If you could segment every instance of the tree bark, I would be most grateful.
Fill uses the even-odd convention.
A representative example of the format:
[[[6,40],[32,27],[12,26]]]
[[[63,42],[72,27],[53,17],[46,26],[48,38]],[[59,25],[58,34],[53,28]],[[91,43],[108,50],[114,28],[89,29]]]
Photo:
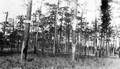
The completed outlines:
[[[76,46],[76,33],[74,29],[73,31],[72,40],[73,38],[72,47],[72,60],[74,61],[75,60],[75,56]]]
[[[73,39],[72,42],[72,61],[76,60],[75,59],[75,55],[76,47],[77,42],[76,44],[76,30],[77,18],[76,20],[77,12],[77,0],[74,0],[74,10],[73,23],[73,30],[72,34],[73,32],[72,39]]]
[[[27,59],[27,55],[28,45],[29,37],[30,23],[26,23],[25,26],[24,36],[22,48],[21,53],[21,60],[23,60],[23,54],[25,58],[24,57],[25,61]],[[32,0],[29,0],[28,2],[27,15],[27,20],[31,20],[31,16],[32,4]]]
[[[87,46],[86,40],[85,38],[85,44],[84,49],[85,55],[86,57],[86,50],[87,52],[86,48],[87,50],[86,46],[87,48],[86,44]]]
[[[55,29],[54,36],[54,41],[53,50],[53,54],[55,54],[55,53],[56,49],[55,51],[56,47],[55,48],[56,44],[56,39],[57,29],[56,25],[57,27],[58,17],[58,12],[59,4],[59,0],[57,1],[57,5],[56,16],[56,20],[54,24]]]
[[[67,46],[67,33],[65,33],[65,46],[64,50],[65,48],[64,52],[66,52],[67,48],[66,50]]]

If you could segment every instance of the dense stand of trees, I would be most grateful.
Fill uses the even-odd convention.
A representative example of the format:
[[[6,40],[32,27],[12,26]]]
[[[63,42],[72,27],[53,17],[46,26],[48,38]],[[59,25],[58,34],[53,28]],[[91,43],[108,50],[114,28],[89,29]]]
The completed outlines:
[[[0,42],[1,51],[4,51],[5,46],[8,44],[11,46],[11,50],[13,50],[14,47],[15,49],[16,47],[17,51],[22,51],[23,53],[21,53],[21,57],[23,57],[22,54],[24,53],[25,55],[25,60],[27,56],[27,50],[31,48],[32,49],[34,49],[34,53],[35,53],[40,50],[44,56],[46,52],[49,53],[58,54],[62,52],[67,53],[72,53],[72,59],[75,60],[75,57],[76,53],[82,55],[84,54],[85,56],[90,54],[91,53],[95,54],[95,55],[100,57],[106,55],[110,55],[110,53],[111,49],[113,53],[113,51],[115,46],[113,46],[110,43],[113,32],[114,34],[113,27],[109,24],[111,24],[110,21],[111,20],[110,15],[110,7],[109,2],[112,2],[108,0],[102,0],[101,2],[102,4],[100,8],[101,8],[101,12],[102,16],[99,18],[101,18],[101,22],[102,23],[98,24],[99,22],[97,18],[96,18],[95,22],[92,23],[93,27],[89,27],[89,22],[87,22],[85,21],[86,17],[83,17],[85,13],[78,11],[77,8],[78,7],[77,0],[72,0],[74,1],[68,0],[67,1],[70,6],[71,2],[74,3],[73,9],[68,6],[64,6],[60,7],[61,3],[61,1],[59,0],[58,1],[57,5],[55,4],[45,3],[44,6],[48,7],[48,11],[47,15],[42,14],[41,11],[42,11],[41,8],[42,6],[37,10],[36,11],[32,16],[33,19],[31,19],[31,12],[30,8],[28,10],[28,12],[27,17],[22,15],[17,16],[17,18],[19,21],[14,29],[15,30],[11,30],[10,27],[12,27],[8,21],[8,23],[4,22],[5,25],[8,25],[8,28],[10,28],[5,30],[3,27],[3,31],[6,30],[4,31],[8,33],[11,35],[5,35],[5,34],[1,32],[0,35]],[[31,25],[25,25],[24,20],[27,20],[25,19],[33,21]],[[32,5],[29,6],[27,7],[32,7],[30,6]],[[78,5],[80,6],[82,6],[83,5]],[[59,26],[58,24],[59,22]],[[25,32],[24,30],[25,28]]]

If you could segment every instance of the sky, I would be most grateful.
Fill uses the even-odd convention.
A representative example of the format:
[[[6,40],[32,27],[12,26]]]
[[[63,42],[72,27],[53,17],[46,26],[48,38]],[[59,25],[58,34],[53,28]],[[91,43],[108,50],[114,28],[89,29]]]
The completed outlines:
[[[26,9],[26,8],[25,4],[27,4],[27,0],[0,0],[0,22],[6,21],[5,20],[5,16],[6,16],[4,12],[8,11],[9,13],[8,19],[9,18],[16,18],[17,15],[25,15],[27,10]],[[95,0],[97,1],[93,0],[77,0],[80,2],[77,2],[82,4],[83,3],[87,3],[87,5],[85,6],[87,10],[90,10],[86,13],[88,14],[84,16],[88,17],[86,19],[86,21],[90,22],[95,20],[95,10],[96,6],[95,8],[96,5],[98,9],[99,8],[101,4],[101,0]],[[36,9],[40,7],[40,1],[42,0],[33,0],[32,14],[34,12],[35,12]],[[119,11],[116,12],[117,9],[120,8],[119,6],[120,6],[119,4],[112,3],[113,7],[116,7],[111,11],[114,12],[113,15],[113,17],[117,17],[116,16],[118,17],[119,13],[120,15]],[[58,1],[56,0],[45,0],[45,3],[47,1],[48,2],[55,3]],[[118,24],[119,21],[120,23],[120,19],[118,18],[114,18],[114,22]],[[42,13],[45,13],[46,11],[45,7],[43,5],[42,7]],[[113,0],[116,1],[118,0]]]
[[[0,0],[0,22],[5,20],[5,16],[7,16],[3,13],[7,11],[9,12],[9,17],[14,18],[18,15],[22,14],[21,15],[23,14],[24,16],[26,13],[26,6],[24,4],[26,3],[27,5],[27,0]],[[78,3],[83,3],[87,1],[89,2],[88,5],[88,6],[92,6],[88,9],[90,10],[94,10],[94,8],[95,4],[93,3],[95,3],[94,0],[90,1],[91,0],[79,0],[80,2]],[[36,9],[40,7],[40,1],[42,0],[33,0],[33,5],[32,12],[35,12]],[[48,2],[55,3],[58,1],[56,0],[45,0]],[[45,11],[47,11],[44,9],[44,5],[42,8],[43,13]],[[89,11],[88,15],[90,15],[92,13],[94,12],[92,12],[90,13]]]

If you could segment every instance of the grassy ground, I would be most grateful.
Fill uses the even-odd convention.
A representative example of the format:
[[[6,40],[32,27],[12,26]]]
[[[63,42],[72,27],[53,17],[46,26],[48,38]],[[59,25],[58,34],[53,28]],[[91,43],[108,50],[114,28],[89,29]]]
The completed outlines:
[[[70,59],[71,56],[68,54],[66,54],[52,55],[53,54],[49,55],[43,57],[43,55],[42,57],[40,53],[35,54],[31,53],[29,53],[28,57],[28,61],[26,62],[20,62],[20,53],[12,53],[12,55],[9,51],[9,53],[4,53],[4,55],[0,54],[0,68],[5,69],[18,69],[16,68],[21,69],[120,69],[120,58],[119,60],[118,56],[114,56],[108,57],[97,58],[90,56],[76,56],[76,61],[71,61],[71,57]]]

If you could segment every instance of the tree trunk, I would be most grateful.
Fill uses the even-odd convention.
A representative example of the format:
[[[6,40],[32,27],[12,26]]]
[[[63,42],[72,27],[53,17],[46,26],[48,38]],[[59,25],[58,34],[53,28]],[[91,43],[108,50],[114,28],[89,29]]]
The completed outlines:
[[[72,36],[72,40],[73,38],[72,43],[72,60],[74,61],[75,60],[75,56],[76,46],[77,42],[76,44],[76,31],[77,19],[76,20],[77,12],[77,0],[74,0],[74,10],[73,23],[73,30],[72,34],[73,32]]]
[[[109,38],[108,39],[108,57],[110,54],[110,49]]]
[[[1,51],[3,51],[4,43],[2,38],[0,41]]]
[[[23,53],[25,57],[25,61],[27,57],[28,44],[29,39],[29,35],[30,23],[26,23],[25,25],[24,38],[21,52],[21,60],[23,60]],[[27,15],[27,20],[31,20],[31,16],[32,4],[32,0],[29,0],[28,2]]]
[[[44,38],[42,38],[42,50],[41,48],[43,57],[45,54],[44,53],[44,49],[45,43],[44,42]]]
[[[57,48],[56,53],[60,52],[58,51],[59,49],[59,33],[58,31],[57,38]]]
[[[80,32],[78,33],[79,35],[78,39],[79,37],[79,52],[81,56],[81,49],[80,51],[81,45],[81,36]]]
[[[62,31],[60,31],[59,39],[58,46],[61,47],[61,39]]]
[[[75,60],[75,56],[76,46],[76,34],[75,30],[73,30],[73,34],[72,37],[73,35],[72,40],[73,38],[72,47],[72,60],[74,61]]]
[[[58,38],[59,40],[58,35],[60,34],[56,35],[56,44],[55,48],[56,46],[55,53],[58,53],[59,48],[58,44],[59,42]],[[56,33],[57,33],[57,32],[56,31]]]
[[[88,47],[88,57],[90,52],[90,51],[89,47],[90,49],[90,37],[87,38],[89,39],[88,42],[89,42]]]
[[[29,40],[29,35],[30,23],[26,23],[26,28],[24,34],[25,32],[24,37],[23,43],[24,42],[25,43],[23,49],[24,58],[26,61],[27,57],[27,53]]]
[[[66,50],[67,46],[67,34],[66,32],[65,41],[65,45],[64,52],[66,52],[67,48]]]
[[[108,38],[106,34],[106,53],[107,57],[109,55],[108,44],[108,40],[107,42]]]
[[[97,57],[98,56],[97,47],[98,47],[97,44],[97,36],[95,39],[95,56]]]
[[[68,50],[70,43],[70,31],[69,29],[68,37],[68,41],[66,49],[66,52],[68,52]]]
[[[36,53],[37,49],[36,49],[38,46],[37,47],[38,43],[38,39],[39,29],[39,22],[37,28],[38,28],[37,31],[35,39],[36,39],[35,42],[34,49],[34,53]],[[39,21],[40,19],[40,12],[39,14]]]
[[[86,57],[86,50],[87,52],[86,48],[87,50],[87,45],[86,47],[87,43],[85,38],[85,45],[84,49],[85,55]]]
[[[35,41],[34,48],[34,53],[38,52],[37,51],[36,46],[37,48],[38,40],[37,42],[38,38],[37,40],[38,36],[38,35],[37,33],[35,39],[34,37]]]
[[[61,21],[61,27],[60,34],[60,38],[59,43],[61,43],[62,37],[62,27],[63,21]],[[62,20],[64,15],[65,14],[62,14]],[[58,45],[61,46],[61,44]],[[64,12],[63,11],[63,13],[64,13]]]
[[[42,28],[42,47],[41,52],[42,50],[42,54],[44,57],[44,47],[46,42],[44,37],[45,33],[44,32],[44,28]]]
[[[103,49],[102,44],[103,44],[102,41],[102,37],[101,35],[100,46],[99,56],[100,58],[103,54],[103,52],[102,47]]]
[[[54,41],[53,50],[53,54],[55,54],[56,49],[55,51],[56,46],[55,48],[56,44],[56,39],[57,29],[56,28],[58,20],[58,12],[59,4],[59,0],[58,0],[56,13],[56,22],[54,24],[55,29],[54,36]]]
[[[105,51],[105,37],[103,37],[103,47]],[[104,50],[104,54],[105,56],[105,52]],[[103,35],[105,36],[104,33]]]
[[[115,39],[113,37],[113,52],[112,52],[115,57],[115,44],[114,46]]]
[[[95,54],[95,39],[93,39],[93,44],[92,53]]]

